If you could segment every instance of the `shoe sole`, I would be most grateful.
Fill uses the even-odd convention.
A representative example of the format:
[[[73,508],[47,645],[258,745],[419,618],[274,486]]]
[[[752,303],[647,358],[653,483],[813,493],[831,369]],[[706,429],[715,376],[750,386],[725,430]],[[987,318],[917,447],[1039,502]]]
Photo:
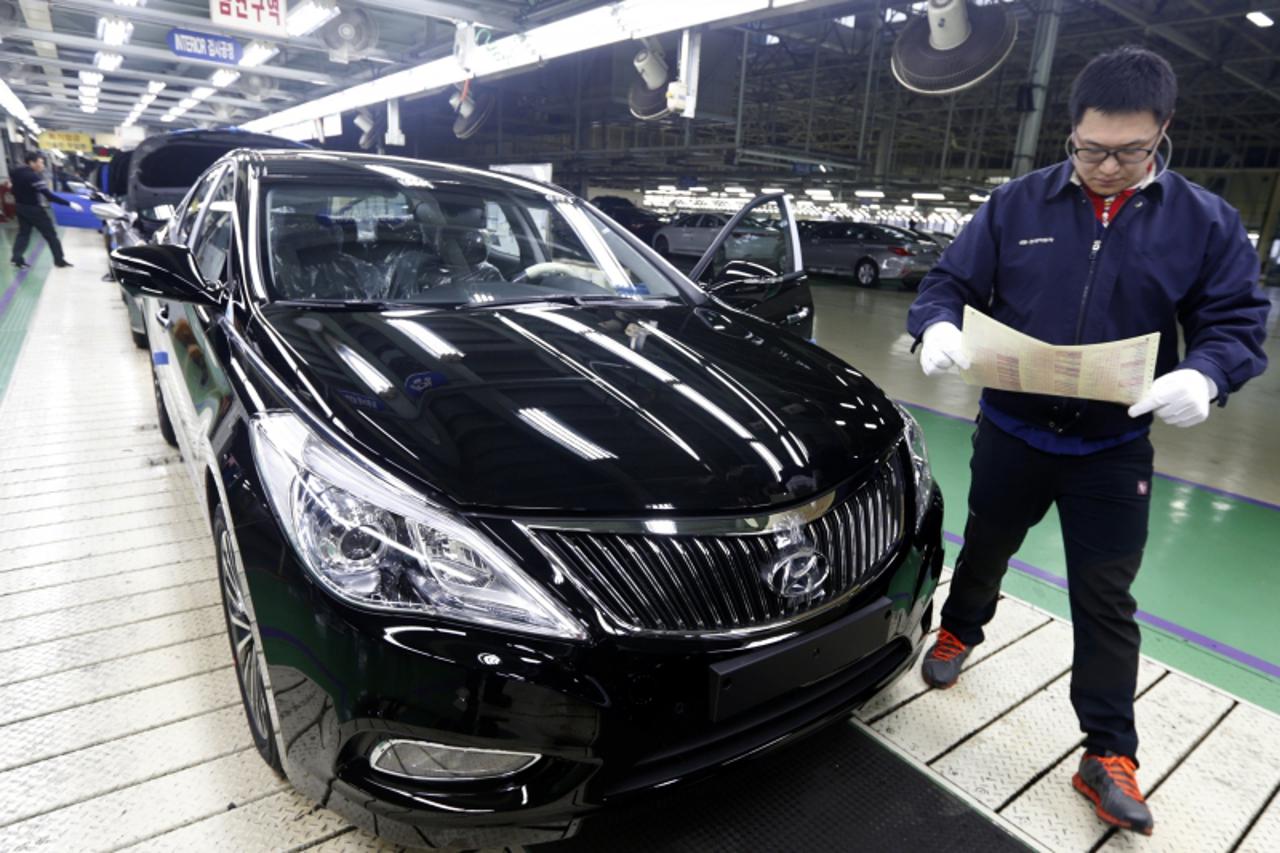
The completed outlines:
[[[1103,809],[1098,795],[1083,779],[1077,772],[1073,777],[1072,784],[1075,789],[1093,803],[1096,815],[1105,822],[1117,827],[1149,836],[1153,834],[1153,826],[1142,828],[1137,828],[1130,822],[1115,817]]]

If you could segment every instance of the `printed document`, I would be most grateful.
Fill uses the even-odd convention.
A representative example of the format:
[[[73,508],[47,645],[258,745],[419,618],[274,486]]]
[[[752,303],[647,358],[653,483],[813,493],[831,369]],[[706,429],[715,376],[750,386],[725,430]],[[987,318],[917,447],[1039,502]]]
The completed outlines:
[[[960,372],[967,383],[995,389],[1097,400],[1132,405],[1144,395],[1153,381],[1160,336],[1159,332],[1108,343],[1072,346],[1050,345],[998,322],[969,306],[965,306],[963,331],[964,348],[971,361],[971,368]]]

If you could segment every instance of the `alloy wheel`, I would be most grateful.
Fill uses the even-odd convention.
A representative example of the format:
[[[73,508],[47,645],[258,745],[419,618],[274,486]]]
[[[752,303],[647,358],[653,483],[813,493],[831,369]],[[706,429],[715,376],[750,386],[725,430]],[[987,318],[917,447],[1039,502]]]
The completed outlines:
[[[269,738],[271,731],[265,686],[261,677],[259,659],[228,530],[224,526],[219,537],[219,572],[224,594],[224,607],[232,644],[237,674],[240,682],[248,715],[259,739]]]

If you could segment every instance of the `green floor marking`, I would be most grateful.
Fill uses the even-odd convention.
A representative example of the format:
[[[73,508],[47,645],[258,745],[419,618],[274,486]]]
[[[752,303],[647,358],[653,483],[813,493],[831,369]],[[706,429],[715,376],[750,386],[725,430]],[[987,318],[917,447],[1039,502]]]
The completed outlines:
[[[1280,621],[1275,618],[1280,595],[1280,512],[1158,477],[1153,481],[1149,544],[1133,591],[1140,609],[1272,663],[1280,665]],[[1143,625],[1143,653],[1280,714],[1280,681],[1169,633]],[[944,527],[949,533],[964,535],[973,425],[911,407],[925,431],[933,470],[946,500]],[[1061,577],[1067,576],[1057,512],[1053,510],[1030,533],[1015,558]],[[1047,582],[1011,569],[1003,584],[1004,591],[1059,616],[1070,619],[1067,592]],[[959,546],[947,543],[947,564],[953,564]]]
[[[0,402],[2,402],[24,340],[51,265],[51,256],[42,241],[34,240],[27,253],[27,260],[33,264],[10,298],[0,318]],[[21,272],[8,263],[14,235],[14,228],[0,228],[0,249],[3,253],[0,269],[0,304]]]

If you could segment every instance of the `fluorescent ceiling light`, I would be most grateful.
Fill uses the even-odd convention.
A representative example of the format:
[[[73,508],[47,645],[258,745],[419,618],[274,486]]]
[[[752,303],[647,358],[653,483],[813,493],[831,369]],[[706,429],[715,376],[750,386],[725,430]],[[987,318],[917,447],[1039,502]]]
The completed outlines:
[[[1270,16],[1263,12],[1257,11],[1247,13],[1246,17],[1250,22],[1259,27],[1264,28],[1270,27],[1274,25],[1274,21]]]
[[[166,114],[161,117],[161,121],[167,123],[173,122],[177,116],[170,114]]]
[[[190,98],[198,101],[202,101],[213,95],[217,91],[212,87],[204,86],[206,87],[197,87],[190,92]]]
[[[809,189],[805,190],[805,194],[816,200],[833,200],[833,195],[830,190],[818,188],[819,189]]]
[[[94,113],[98,110],[97,104],[81,103],[80,108],[82,112],[89,113]]]
[[[580,51],[588,50],[628,39],[628,35],[616,15],[612,6],[602,6],[529,30],[524,34],[526,41],[544,61],[556,58]]]
[[[785,192],[785,189],[781,188],[773,187],[766,187],[762,189],[762,194],[781,194]]]
[[[80,71],[78,76],[82,83],[91,86],[99,86],[102,82],[104,78],[103,74],[99,72],[87,71]]]
[[[835,23],[850,28],[855,28],[856,20],[856,15],[848,15],[835,19]]]
[[[152,81],[148,83],[148,93],[153,94],[157,94],[163,91],[166,87],[166,83],[161,81]]]
[[[147,107],[157,99],[157,95],[148,93],[139,97],[139,104],[141,108]]]
[[[727,193],[744,194],[748,193],[745,187],[737,186],[725,186],[723,190]]]
[[[124,18],[103,17],[98,19],[97,28],[97,38],[105,44],[112,47],[121,46],[129,42],[133,29],[133,24]]]
[[[884,192],[877,190],[855,190],[855,196],[859,198],[870,198],[879,199],[884,197]]]
[[[179,101],[179,107],[185,111],[194,107],[200,103],[199,99],[192,97],[188,97]]]
[[[133,8],[145,5],[145,0],[114,0],[115,5],[123,7]]]
[[[688,192],[694,192],[699,193],[708,192],[709,188],[704,186],[693,186],[688,188]]]
[[[672,31],[768,8],[771,0],[625,0],[601,6],[529,30],[523,34],[507,36],[484,46],[482,63],[503,56],[510,66],[491,69],[507,71],[593,48]],[[267,132],[396,98],[437,90],[466,80],[472,75],[451,55],[258,118],[242,126],[247,130]],[[295,36],[295,16],[330,16],[338,11],[332,0],[304,0],[288,13],[289,32]],[[514,44],[502,44],[514,38]]]
[[[81,96],[91,96],[96,97],[100,92],[100,87],[82,84],[77,88]]]
[[[210,81],[215,88],[223,88],[235,82],[240,76],[240,72],[227,68],[217,70],[211,77]]]
[[[661,185],[657,188],[659,192],[677,192],[677,187],[673,185]]]
[[[926,201],[945,201],[946,199],[945,195],[941,193],[925,192],[912,193],[912,199]]]
[[[251,41],[243,50],[239,65],[243,67],[255,67],[263,64],[276,56],[279,52],[279,47],[272,43],[261,41]]]
[[[287,30],[290,36],[295,38],[307,35],[315,31],[338,15],[340,11],[336,4],[331,0],[303,0],[288,10],[286,22]]]
[[[103,71],[110,72],[117,70],[121,65],[123,61],[123,57],[121,54],[109,52],[96,52],[94,58],[94,65]]]
[[[977,194],[970,194],[968,198],[972,202],[982,203],[988,200],[989,196]]]
[[[767,46],[780,44],[781,40],[779,36],[772,34],[766,34],[765,43]]]
[[[770,0],[654,0],[624,0],[615,6],[617,16],[634,40],[676,30],[681,30],[716,20],[746,14],[768,8]]]

